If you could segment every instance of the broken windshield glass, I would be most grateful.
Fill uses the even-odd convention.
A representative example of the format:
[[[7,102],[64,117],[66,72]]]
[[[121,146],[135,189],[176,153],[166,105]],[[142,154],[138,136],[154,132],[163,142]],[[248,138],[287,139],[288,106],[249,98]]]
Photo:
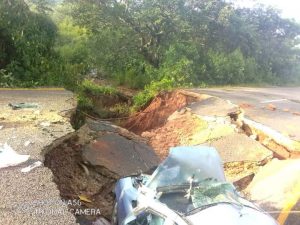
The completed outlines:
[[[191,211],[220,203],[229,203],[241,207],[245,206],[254,207],[240,197],[232,184],[226,182],[220,158],[215,149],[210,147],[196,146],[198,147],[179,147],[172,149],[168,157],[157,169],[151,177],[146,185],[149,188],[157,192],[159,197],[159,201],[167,205],[172,209],[182,214],[187,214]]]
[[[211,147],[201,146],[197,146],[193,147],[182,147],[172,148],[169,155],[166,159],[156,170],[150,178],[146,186],[154,190],[155,190],[159,187],[166,186],[187,184],[192,181],[197,183],[208,178],[216,179],[218,181],[225,181],[225,178],[220,157],[215,149]]]

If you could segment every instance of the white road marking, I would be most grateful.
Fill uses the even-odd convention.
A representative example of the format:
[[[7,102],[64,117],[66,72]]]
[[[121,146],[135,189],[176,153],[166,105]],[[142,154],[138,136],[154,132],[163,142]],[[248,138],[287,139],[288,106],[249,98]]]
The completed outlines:
[[[289,99],[277,99],[273,100],[269,100],[263,101],[260,103],[268,103],[277,102],[286,101]]]

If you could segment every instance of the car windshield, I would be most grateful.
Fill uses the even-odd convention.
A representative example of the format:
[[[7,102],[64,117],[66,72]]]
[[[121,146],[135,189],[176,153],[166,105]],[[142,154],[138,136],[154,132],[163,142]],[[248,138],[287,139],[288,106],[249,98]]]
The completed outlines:
[[[193,176],[193,182],[199,182],[204,180],[208,178],[218,180],[216,181],[225,182],[225,178],[221,161],[219,156],[214,148],[201,146],[194,147],[179,147],[171,149],[169,155],[164,162],[159,165],[159,166],[150,178],[146,185],[148,188],[155,190],[159,187],[165,186],[180,185],[189,183]]]
[[[220,203],[228,203],[240,206],[246,205],[251,206],[252,205],[240,197],[232,184],[226,182],[224,175],[221,161],[215,149],[207,147],[199,147],[183,147],[172,149],[170,154],[166,160],[161,164],[153,174],[146,185],[148,188],[152,189],[161,194],[159,200],[170,208],[180,213],[185,214],[193,211],[193,210]]]

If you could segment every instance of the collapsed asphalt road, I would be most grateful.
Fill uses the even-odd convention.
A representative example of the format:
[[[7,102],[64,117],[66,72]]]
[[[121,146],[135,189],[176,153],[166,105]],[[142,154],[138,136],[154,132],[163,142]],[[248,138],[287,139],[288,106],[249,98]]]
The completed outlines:
[[[300,88],[298,87],[285,88],[281,87],[259,88],[248,88],[238,87],[236,88],[219,88],[197,89],[193,89],[191,90],[197,93],[203,93],[219,97],[228,100],[244,109],[245,113],[245,116],[255,121],[263,124],[283,134],[296,141],[300,141],[300,134],[299,130],[300,124]]]
[[[252,127],[244,127],[244,121],[239,121],[244,116],[240,109],[248,105],[235,105],[223,99],[201,94],[194,94],[190,92],[180,91],[162,94],[156,97],[144,112],[130,118],[126,125],[142,137],[111,123],[90,121],[77,132],[73,132],[66,110],[73,107],[72,93],[61,90],[57,91],[42,90],[38,91],[5,91],[1,90],[0,141],[3,145],[6,141],[18,154],[30,154],[31,160],[16,167],[0,169],[2,202],[0,224],[76,224],[75,218],[69,211],[73,208],[99,208],[102,216],[109,218],[112,206],[113,198],[112,191],[115,180],[122,176],[134,173],[139,169],[147,170],[159,162],[154,152],[162,159],[166,157],[169,148],[180,145],[193,145],[204,144],[216,147],[224,162],[224,166],[227,178],[232,181],[252,199],[269,211],[285,225],[298,225],[299,219],[297,214],[283,214],[291,209],[297,212],[299,205],[295,201],[295,197],[299,192],[297,184],[300,170],[298,161],[280,160],[278,166],[276,150],[261,142],[271,139],[258,133],[254,135],[246,131]],[[7,103],[32,102],[38,104],[38,108],[28,109],[12,110]],[[21,169],[38,160],[44,163],[48,168],[41,166],[27,173],[21,173]],[[80,206],[76,201],[68,205],[64,204],[53,205],[53,201],[61,199],[80,200]],[[77,221],[81,224],[89,224],[95,217],[77,217]],[[269,107],[265,113],[276,111]],[[272,187],[278,188],[270,188],[268,183],[272,181]],[[48,210],[54,207],[56,211]]]

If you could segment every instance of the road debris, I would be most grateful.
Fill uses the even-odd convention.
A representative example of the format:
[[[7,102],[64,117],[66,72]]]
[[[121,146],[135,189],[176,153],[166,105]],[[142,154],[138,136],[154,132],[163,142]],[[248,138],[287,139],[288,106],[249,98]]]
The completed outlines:
[[[298,116],[300,116],[300,112],[294,112],[291,114]]]
[[[239,107],[244,109],[247,108],[253,108],[253,105],[246,103],[243,103],[239,104]]]
[[[5,126],[0,125],[0,130]]]
[[[42,165],[42,162],[38,161],[35,162],[27,167],[26,167],[22,169],[21,168],[21,172],[25,173],[29,172],[35,168],[36,168]]]
[[[38,106],[38,104],[36,103],[9,103],[8,105],[14,110],[22,109],[27,108],[37,108]]]
[[[25,162],[29,159],[30,156],[28,155],[21,155],[16,152],[6,143],[1,147],[0,148],[0,168],[4,168],[12,166],[15,166]]]
[[[276,106],[272,104],[268,104],[265,108],[271,111],[274,111],[278,108]]]
[[[87,196],[83,195],[80,195],[78,196],[80,200],[81,201],[89,203],[92,203],[92,199],[91,201]]]
[[[40,110],[37,110],[33,112],[35,115],[40,115]]]
[[[48,121],[43,121],[45,122],[41,122],[40,125],[44,127],[48,127],[52,124]]]
[[[33,142],[32,142],[28,140],[28,142],[27,140],[24,144],[25,147],[27,147],[31,144],[33,144]]]

